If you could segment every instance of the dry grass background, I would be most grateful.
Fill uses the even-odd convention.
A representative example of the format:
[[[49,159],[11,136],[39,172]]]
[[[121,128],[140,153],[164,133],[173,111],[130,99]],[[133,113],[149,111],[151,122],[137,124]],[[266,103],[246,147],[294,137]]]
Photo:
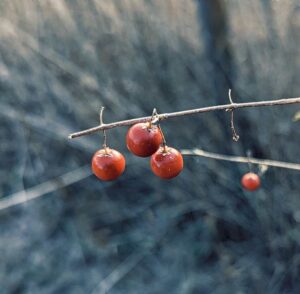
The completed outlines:
[[[0,0],[0,7],[0,206],[15,193],[24,198],[47,192],[44,196],[17,206],[0,210],[0,293],[160,293],[300,293],[300,229],[299,173],[272,168],[264,175],[262,189],[250,195],[241,189],[239,181],[247,166],[186,157],[184,173],[172,181],[163,181],[154,177],[150,171],[148,161],[132,157],[126,149],[124,141],[126,129],[115,129],[109,132],[110,146],[124,152],[128,163],[126,172],[117,182],[103,183],[90,176],[86,166],[95,150],[100,147],[101,137],[96,135],[69,141],[66,136],[74,131],[96,125],[100,106],[106,106],[105,121],[111,121],[150,114],[155,106],[161,113],[228,102],[227,93],[229,87],[233,88],[233,99],[240,102],[300,96],[300,34],[300,7],[297,0],[265,1],[243,1],[233,0],[203,1],[155,0],[147,1],[61,0],[57,1],[17,0]],[[299,162],[299,123],[292,122],[293,115],[299,107],[288,106],[260,109],[236,111],[236,127],[242,139],[236,144],[231,141],[228,113],[212,113],[166,121],[163,125],[169,144],[181,149],[198,147],[215,152],[243,155],[250,149],[256,157]],[[27,193],[21,191],[46,183]]]

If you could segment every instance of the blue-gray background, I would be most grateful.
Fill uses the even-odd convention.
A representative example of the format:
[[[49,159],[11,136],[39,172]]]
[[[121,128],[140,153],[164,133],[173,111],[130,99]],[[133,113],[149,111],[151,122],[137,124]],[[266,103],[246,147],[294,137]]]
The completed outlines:
[[[110,146],[123,152],[127,160],[127,170],[116,182],[103,183],[90,176],[89,163],[92,155],[100,146],[102,140],[99,134],[72,140],[67,139],[68,133],[97,125],[99,106],[105,106],[105,122],[150,115],[154,106],[162,113],[204,106],[228,103],[227,90],[232,87],[234,101],[241,102],[300,96],[300,8],[298,0],[260,1],[219,0],[213,1],[147,0],[72,0],[0,0],[0,290],[0,294],[15,293],[187,293],[300,293],[300,223],[299,172],[270,168],[262,178],[262,188],[256,193],[246,193],[240,187],[240,177],[249,170],[247,166],[199,158],[185,157],[185,170],[173,181],[161,181],[150,172],[148,159],[135,158],[125,149],[126,128],[114,129],[108,132]],[[210,113],[165,121],[163,126],[169,145],[182,149],[200,148],[225,154],[244,155],[249,149],[255,157],[294,162],[299,162],[299,123],[291,120],[300,106],[271,107],[235,111],[235,125],[241,137],[238,143],[232,143],[228,112]],[[25,199],[42,195],[30,201],[7,208],[10,199]]]

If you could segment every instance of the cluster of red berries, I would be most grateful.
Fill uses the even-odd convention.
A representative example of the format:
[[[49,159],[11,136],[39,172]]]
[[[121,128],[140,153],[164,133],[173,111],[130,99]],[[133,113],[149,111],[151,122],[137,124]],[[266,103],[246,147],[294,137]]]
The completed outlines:
[[[129,128],[126,138],[127,148],[135,155],[141,157],[147,157],[151,156],[150,165],[154,174],[163,179],[170,179],[175,177],[183,170],[183,158],[180,152],[174,148],[166,146],[162,132],[159,126],[149,123],[138,123]],[[93,172],[99,179],[107,181],[116,179],[125,171],[125,158],[121,153],[105,146],[103,149],[97,151],[92,158],[92,168]]]
[[[129,128],[126,138],[127,148],[135,155],[141,157],[150,157],[151,155],[150,164],[151,168],[154,174],[163,179],[170,179],[176,177],[183,170],[183,158],[180,152],[174,148],[168,147],[165,143],[163,135],[160,127],[151,123],[138,123]],[[124,156],[119,152],[106,146],[102,149],[97,151],[92,158],[92,169],[94,174],[100,179],[106,181],[114,180],[121,176],[125,169],[126,162]],[[258,175],[252,172],[248,172],[242,177],[241,182],[243,188],[249,191],[256,191],[260,186],[260,179]]]

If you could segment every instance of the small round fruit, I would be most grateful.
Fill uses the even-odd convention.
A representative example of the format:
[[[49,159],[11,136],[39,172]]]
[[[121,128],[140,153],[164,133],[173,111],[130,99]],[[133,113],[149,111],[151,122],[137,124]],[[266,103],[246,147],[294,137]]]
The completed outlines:
[[[141,157],[146,157],[150,156],[157,151],[161,144],[163,140],[162,135],[158,127],[154,125],[150,125],[150,123],[137,123],[130,128],[127,133],[126,140],[128,149],[134,154]]]
[[[250,172],[244,175],[241,180],[242,185],[244,188],[245,189],[249,191],[253,191],[257,190],[260,186],[260,179],[258,175],[254,173]]]
[[[96,177],[97,177],[102,180],[107,181],[115,180],[117,178],[124,172],[125,168],[125,159],[123,155],[119,152],[113,149],[107,148],[99,150],[94,154],[94,155],[92,159],[92,170]]]
[[[175,177],[182,171],[183,167],[183,158],[180,152],[172,147],[162,146],[151,156],[151,160],[150,162],[151,168],[154,174],[164,179],[170,179]]]

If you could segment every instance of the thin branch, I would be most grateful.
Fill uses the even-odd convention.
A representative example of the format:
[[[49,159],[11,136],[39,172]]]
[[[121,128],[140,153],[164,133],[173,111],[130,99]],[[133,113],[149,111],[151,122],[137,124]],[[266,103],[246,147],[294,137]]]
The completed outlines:
[[[156,109],[157,108],[154,108],[152,114],[150,123],[150,127],[152,124],[157,124],[159,122],[159,118],[158,113]]]
[[[157,125],[162,137],[162,146],[164,149],[164,151],[166,151],[166,147],[167,145],[165,137],[161,127],[159,123]],[[159,116],[157,111],[156,108],[154,108],[152,116],[154,114],[155,114],[155,118],[153,119],[152,117],[151,123],[156,123],[153,121],[159,122]]]
[[[223,105],[219,105],[188,110],[170,113],[158,114],[159,121],[171,118],[189,115],[220,110],[232,110],[240,108],[255,107],[273,106],[280,105],[285,105],[296,104],[300,103],[300,97],[296,98],[288,98],[276,100],[263,101],[257,102],[235,103]],[[127,126],[143,122],[150,122],[152,117],[153,116],[146,116],[148,117],[143,117],[126,120],[100,125],[89,129],[74,133],[69,135],[69,140],[74,138],[91,134],[96,132],[123,126]]]
[[[24,203],[42,196],[48,193],[53,192],[61,188],[68,186],[84,179],[91,175],[90,166],[86,165],[77,169],[60,176],[54,179],[52,179],[41,184],[35,186],[26,190],[23,190],[9,196],[0,199],[0,211],[8,208],[14,206]]]
[[[105,150],[106,152],[107,148],[107,138],[106,131],[104,128],[103,133],[103,147]],[[99,119],[100,117],[100,126],[102,126],[104,124],[103,119],[103,114],[105,107],[101,107],[100,112]]]
[[[102,280],[92,292],[91,294],[104,294],[109,292],[114,286],[116,284],[125,276],[138,265],[139,262],[145,257],[148,252],[146,250],[145,252],[139,253],[134,253],[129,256],[110,273],[107,277]]]
[[[234,122],[234,111],[232,110],[230,110],[231,116],[230,122],[230,126],[232,131],[232,137],[233,141],[237,142],[239,140],[239,136],[236,131],[235,129]]]
[[[251,157],[247,157],[233,156],[217,154],[218,153],[207,152],[201,149],[195,149],[189,150],[185,149],[180,151],[184,155],[199,156],[213,159],[226,161],[250,164],[248,163],[264,166],[270,166],[279,168],[283,168],[287,169],[296,170],[300,171],[300,164],[269,160],[253,158]]]
[[[228,97],[231,104],[233,104],[233,102],[231,94],[232,90],[230,88],[228,92]]]
[[[237,142],[239,140],[239,136],[236,131],[235,129],[234,122],[234,109],[226,109],[226,111],[229,111],[231,115],[230,124],[230,125],[232,132],[232,137],[233,141]],[[230,104],[234,104],[232,98],[231,93],[231,89],[229,89],[228,96],[230,103]]]

